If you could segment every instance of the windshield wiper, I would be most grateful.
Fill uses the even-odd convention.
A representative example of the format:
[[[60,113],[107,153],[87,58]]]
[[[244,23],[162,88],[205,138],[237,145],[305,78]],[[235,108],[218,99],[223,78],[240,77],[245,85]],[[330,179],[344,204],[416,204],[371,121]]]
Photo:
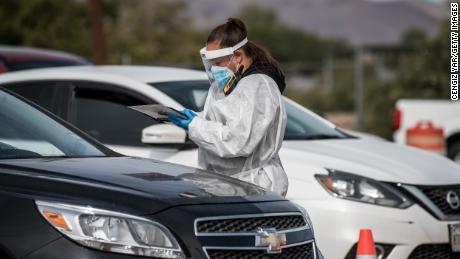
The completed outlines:
[[[315,134],[317,135],[306,136],[302,139],[309,140],[314,140],[331,139],[343,139],[347,137],[333,134]]]

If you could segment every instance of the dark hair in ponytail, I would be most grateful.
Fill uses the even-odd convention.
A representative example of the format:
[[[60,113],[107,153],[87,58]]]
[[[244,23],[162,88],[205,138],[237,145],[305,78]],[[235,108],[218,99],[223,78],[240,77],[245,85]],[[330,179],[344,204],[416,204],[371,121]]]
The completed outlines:
[[[239,19],[235,18],[228,18],[227,22],[216,27],[212,30],[207,39],[207,43],[218,42],[222,48],[228,47],[232,47],[247,37],[247,30],[244,22]],[[266,49],[257,45],[250,41],[241,48],[247,56],[248,56],[255,62],[259,62],[271,65],[279,77],[284,79],[284,73],[278,61],[276,61]]]

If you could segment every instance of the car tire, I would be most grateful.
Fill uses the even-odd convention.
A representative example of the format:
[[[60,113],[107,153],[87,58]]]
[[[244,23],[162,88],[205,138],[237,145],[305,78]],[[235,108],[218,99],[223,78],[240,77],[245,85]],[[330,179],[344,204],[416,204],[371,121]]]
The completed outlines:
[[[460,164],[460,141],[457,141],[449,145],[448,152],[448,157],[451,159],[455,162],[459,164]]]

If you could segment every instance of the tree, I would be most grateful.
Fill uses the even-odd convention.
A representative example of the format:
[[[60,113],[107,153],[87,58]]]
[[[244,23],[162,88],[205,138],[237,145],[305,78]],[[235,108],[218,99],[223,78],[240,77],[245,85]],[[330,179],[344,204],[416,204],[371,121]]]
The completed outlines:
[[[403,60],[395,85],[401,89],[401,98],[432,98],[445,99],[450,98],[450,90],[449,86],[450,78],[450,71],[449,67],[450,61],[450,35],[449,26],[447,22],[440,23],[440,33],[433,39],[424,38],[416,35],[410,34],[405,36],[405,44],[413,49]]]
[[[397,69],[397,76],[395,80],[383,83],[371,82],[367,85],[365,122],[367,130],[385,137],[390,138],[392,133],[392,116],[396,101],[403,98],[414,99],[450,99],[450,71],[449,67],[450,59],[450,32],[447,22],[440,23],[440,32],[435,38],[430,39],[417,32],[413,31],[408,32],[403,38],[403,47],[410,50],[406,54],[402,54]]]
[[[238,16],[247,24],[250,40],[267,48],[278,61],[285,63],[297,62],[304,63],[308,63],[320,66],[324,56],[329,49],[333,46],[332,42],[324,40],[299,28],[294,28],[286,25],[279,20],[274,10],[268,9],[255,5],[249,5],[242,8]]]
[[[128,1],[112,0],[101,1],[104,14],[103,20],[108,62],[117,64],[129,59],[129,63],[144,64],[166,64],[197,65],[201,63],[198,51],[204,44],[205,35],[197,32],[190,26],[190,20],[185,14],[185,2],[160,0],[151,1],[147,0]],[[0,5],[0,44],[38,47],[68,51],[81,55],[89,59],[94,55],[91,50],[90,9],[87,1],[79,0],[58,1],[54,0],[1,0]],[[93,37],[101,36],[96,33]],[[100,57],[102,61],[105,57]]]
[[[0,43],[2,44],[31,46],[49,48],[70,51],[88,57],[90,56],[89,37],[89,33],[87,29],[89,27],[86,4],[78,1],[33,0],[4,0],[0,2],[0,19],[2,22],[0,26]]]
[[[111,59],[111,63],[119,63],[124,57],[128,57],[130,62],[140,64],[166,64],[199,65],[201,62],[198,51],[204,45],[205,39],[205,35],[196,31],[191,25],[190,18],[185,15],[185,9],[186,5],[184,2],[159,0],[155,1],[143,0],[136,1],[125,1],[119,2],[117,10],[118,15],[116,21],[109,25],[109,49],[112,54]]]

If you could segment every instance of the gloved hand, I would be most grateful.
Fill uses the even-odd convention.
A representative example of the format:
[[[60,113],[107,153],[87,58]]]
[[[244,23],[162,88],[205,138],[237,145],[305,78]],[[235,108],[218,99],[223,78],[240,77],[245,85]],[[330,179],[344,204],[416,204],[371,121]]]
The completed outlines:
[[[196,118],[196,114],[191,110],[189,109],[185,109],[181,111],[187,118],[188,119],[184,119],[177,116],[171,113],[168,113],[168,117],[172,123],[182,128],[187,130],[189,125],[192,121],[195,116]]]

